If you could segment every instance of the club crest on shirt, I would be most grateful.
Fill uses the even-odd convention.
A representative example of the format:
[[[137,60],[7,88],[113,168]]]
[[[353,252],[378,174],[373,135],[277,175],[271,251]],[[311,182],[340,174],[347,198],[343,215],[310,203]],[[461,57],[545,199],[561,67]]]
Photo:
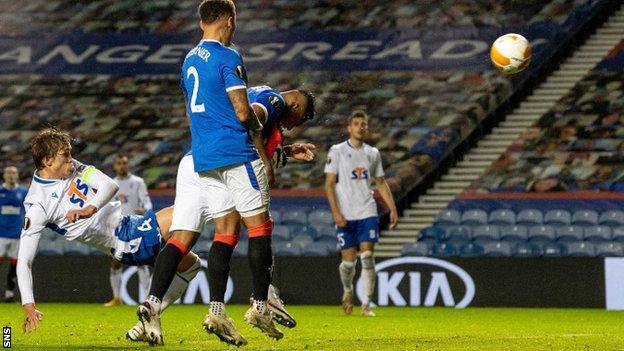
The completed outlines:
[[[277,107],[279,104],[279,98],[275,96],[270,96],[269,99],[270,104],[274,107]]]

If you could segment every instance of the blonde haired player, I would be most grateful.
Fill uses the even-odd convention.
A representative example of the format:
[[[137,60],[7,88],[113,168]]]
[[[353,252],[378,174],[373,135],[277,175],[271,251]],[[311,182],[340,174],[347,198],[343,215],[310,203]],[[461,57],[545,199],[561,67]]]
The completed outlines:
[[[372,190],[373,180],[390,211],[390,228],[396,227],[398,216],[392,194],[385,180],[380,153],[377,149],[363,142],[368,134],[368,117],[364,111],[356,110],[349,116],[348,123],[349,140],[335,145],[330,148],[325,168],[326,180],[325,187],[327,196],[336,225],[337,234],[341,250],[342,261],[339,267],[340,276],[343,287],[342,307],[346,315],[351,314],[353,306],[353,280],[355,273],[355,263],[359,249],[364,281],[365,298],[362,302],[362,316],[376,316],[369,306],[374,291],[376,276],[373,254],[374,246],[379,236],[379,225],[377,209]]]
[[[30,149],[36,168],[31,185],[24,201],[26,212],[20,242],[17,261],[17,276],[26,318],[23,326],[25,331],[31,331],[37,328],[44,315],[36,308],[33,289],[32,265],[41,235],[46,228],[68,240],[76,240],[107,253],[124,264],[131,265],[153,264],[155,258],[167,239],[173,210],[171,207],[155,213],[151,210],[142,215],[122,216],[119,201],[111,201],[118,190],[117,183],[93,166],[85,165],[73,159],[71,153],[70,137],[67,133],[50,128],[40,131],[31,142]],[[175,277],[169,286],[163,302],[163,308],[177,300],[200,269],[200,259],[193,253],[188,252],[177,267]],[[132,339],[143,336],[138,333],[126,336]]]

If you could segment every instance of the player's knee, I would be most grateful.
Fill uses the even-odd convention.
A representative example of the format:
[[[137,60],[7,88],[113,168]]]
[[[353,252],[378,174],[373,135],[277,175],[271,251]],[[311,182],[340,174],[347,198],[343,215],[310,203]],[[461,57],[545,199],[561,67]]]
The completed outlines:
[[[342,261],[339,267],[342,270],[349,271],[354,269],[355,267],[355,263],[354,261],[342,260]]]
[[[248,227],[248,232],[249,238],[267,237],[272,235],[273,224],[272,220],[268,219],[263,223],[259,225],[252,227]]]
[[[363,270],[364,269],[374,269],[375,264],[374,262],[373,251],[369,250],[365,250],[367,251],[363,251],[360,255],[360,258]]]

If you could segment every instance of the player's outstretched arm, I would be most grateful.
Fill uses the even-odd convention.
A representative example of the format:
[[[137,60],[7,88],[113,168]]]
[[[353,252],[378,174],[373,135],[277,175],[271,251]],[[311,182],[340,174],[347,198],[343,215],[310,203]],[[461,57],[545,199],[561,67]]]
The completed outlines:
[[[45,215],[42,208],[38,205],[26,204],[28,207],[19,246],[16,271],[23,306],[25,315],[25,320],[23,326],[23,330],[27,332],[35,330],[42,319],[42,313],[36,309],[33,290],[32,265],[37,249],[42,230],[45,224]]]
[[[382,198],[390,210],[390,230],[396,227],[398,223],[398,213],[393,197],[392,193],[384,177],[375,177],[375,183]]]
[[[284,152],[286,156],[291,158],[297,161],[309,162],[313,160],[315,155],[314,150],[316,149],[315,145],[308,143],[295,143],[295,144],[284,146]]]
[[[81,218],[89,218],[103,206],[112,200],[119,188],[115,181],[93,166],[86,166],[77,162],[77,168],[80,177],[86,184],[95,189],[97,189],[97,192],[94,197],[89,200],[83,209],[70,211],[66,214],[66,218],[70,221],[73,222]]]

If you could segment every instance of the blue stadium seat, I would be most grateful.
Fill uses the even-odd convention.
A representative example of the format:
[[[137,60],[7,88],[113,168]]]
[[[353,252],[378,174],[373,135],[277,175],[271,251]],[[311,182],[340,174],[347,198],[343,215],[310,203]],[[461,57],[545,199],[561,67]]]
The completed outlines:
[[[541,211],[534,209],[527,209],[519,212],[516,217],[516,224],[519,225],[531,226],[536,225],[541,225],[543,222],[543,214]]]
[[[289,229],[287,226],[280,225],[276,225],[273,229],[272,236],[273,240],[278,241],[287,241],[291,240],[291,237]]]
[[[598,221],[598,215],[596,211],[590,210],[580,210],[573,213],[571,223],[577,225],[588,226],[597,225]]]
[[[618,227],[612,228],[612,240],[616,242],[624,242],[624,226],[620,226]]]
[[[566,256],[585,257],[591,257],[595,256],[595,247],[593,243],[580,241],[582,242],[574,242],[562,244],[565,246]]]
[[[277,256],[300,256],[301,254],[301,247],[298,245],[291,243],[283,242],[279,242],[277,243],[273,243],[273,254]]]
[[[617,242],[605,242],[601,243],[597,243],[595,246],[595,252],[596,256],[605,257],[619,257],[624,256],[624,244]]]
[[[290,211],[286,211],[281,214],[281,223],[285,225],[293,225],[306,226],[308,222],[307,219],[307,213],[302,210],[292,210]]]
[[[327,210],[316,210],[311,212],[308,216],[308,223],[312,225],[322,224],[333,225],[334,223],[333,217],[331,212]]]
[[[556,227],[556,238],[558,242],[565,242],[580,241],[584,239],[584,232],[583,227],[571,225]]]
[[[316,257],[321,256],[329,256],[329,251],[328,246],[324,243],[317,242],[313,242],[304,246],[303,245],[301,252],[303,256],[312,256]]]
[[[513,226],[506,226],[501,228],[500,233],[501,240],[511,242],[524,241],[528,241],[528,230],[526,226],[520,225],[515,225]]]
[[[64,253],[66,242],[66,240],[57,240],[53,241],[49,240],[41,240],[38,248],[38,253],[42,255],[61,255]],[[45,235],[45,237],[50,237],[50,235]]]
[[[274,224],[281,224],[281,212],[277,211],[278,210],[271,209],[270,212],[270,214]]]
[[[336,228],[333,226],[324,225],[322,226],[318,226],[314,228],[316,229],[318,234],[316,238],[318,240],[320,240],[324,238],[329,237],[333,239],[336,239]]]
[[[547,257],[559,257],[565,254],[565,253],[560,245],[561,244],[553,243],[543,243],[545,244],[541,245],[541,250],[542,256]]]
[[[485,256],[500,256],[505,257],[512,256],[512,248],[510,242],[500,241],[491,241],[489,242],[485,242],[482,244],[483,250]]]
[[[90,250],[89,246],[77,241],[72,241],[66,243],[63,254],[69,256],[85,256],[90,254]]]
[[[517,257],[530,257],[537,256],[540,254],[540,250],[535,246],[529,243],[525,242],[518,242],[515,246],[513,251],[513,255]]]
[[[570,225],[571,221],[571,215],[568,211],[562,210],[552,210],[547,212],[544,216],[544,224],[553,225]]]
[[[498,226],[492,225],[481,225],[474,228],[472,237],[474,242],[491,241],[500,241],[500,231]]]
[[[476,243],[467,243],[460,247],[460,248],[459,252],[462,257],[473,257],[482,256],[484,252],[483,248],[480,244]]]
[[[532,243],[542,244],[543,243],[555,241],[556,235],[554,227],[545,225],[537,225],[539,226],[534,226],[529,229],[529,241]]]
[[[624,211],[614,210],[610,211],[607,211],[602,213],[599,218],[599,224],[613,227],[620,226],[624,225]]]
[[[247,256],[248,248],[248,241],[239,241],[236,246],[233,253],[234,256],[242,257],[243,256]]]
[[[452,256],[456,256],[458,252],[457,253],[457,249],[454,245],[447,243],[439,243],[434,245],[432,249],[433,255],[438,256],[445,257]]]
[[[298,234],[300,235],[293,236],[291,242],[291,243],[301,246],[299,247],[303,247],[313,242],[314,241],[312,237],[308,235],[304,234]]]
[[[584,230],[584,240],[594,243],[605,242],[612,240],[612,231],[611,227],[599,225],[597,226],[586,227]]]
[[[446,228],[446,234],[443,238],[447,240],[452,239],[458,239],[467,241],[471,241],[472,233],[471,227],[462,225],[456,226],[450,226]]]
[[[317,231],[312,227],[310,226],[293,225],[291,224],[292,225],[287,225],[288,228],[291,236],[292,237],[299,235],[305,235],[309,236],[314,240],[318,235]]]
[[[440,212],[436,217],[433,223],[437,226],[441,226],[456,225],[460,224],[461,220],[461,215],[459,211],[451,209],[445,209]]]
[[[516,216],[514,212],[510,210],[503,209],[499,209],[494,211],[490,213],[488,221],[489,224],[494,225],[502,226],[507,225],[514,225],[516,221]]]
[[[436,226],[427,227],[420,230],[418,238],[423,240],[428,239],[433,239],[436,241],[440,241],[445,239],[447,235],[446,232],[443,227],[442,227],[435,225]]]
[[[482,225],[487,224],[488,218],[487,212],[479,209],[473,209],[464,212],[461,217],[461,223],[465,225]]]
[[[412,243],[404,245],[401,252],[401,256],[431,256],[432,254],[431,246],[424,242],[415,242],[417,243]]]

